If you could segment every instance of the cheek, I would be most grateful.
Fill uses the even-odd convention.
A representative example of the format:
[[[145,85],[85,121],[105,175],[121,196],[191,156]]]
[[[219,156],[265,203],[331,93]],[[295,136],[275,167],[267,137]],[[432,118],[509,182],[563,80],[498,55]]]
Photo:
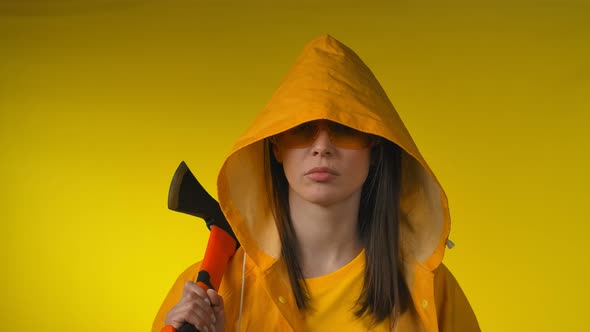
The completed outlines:
[[[296,151],[290,149],[281,151],[282,163],[284,172],[287,179],[290,184],[296,177],[298,173],[301,173],[299,168],[301,164],[300,159],[297,155]]]
[[[370,157],[369,152],[365,152],[361,153],[359,150],[359,153],[355,153],[351,158],[351,162],[349,164],[349,174],[354,174],[354,179],[355,185],[362,185],[365,181],[368,175],[369,170],[370,166]]]

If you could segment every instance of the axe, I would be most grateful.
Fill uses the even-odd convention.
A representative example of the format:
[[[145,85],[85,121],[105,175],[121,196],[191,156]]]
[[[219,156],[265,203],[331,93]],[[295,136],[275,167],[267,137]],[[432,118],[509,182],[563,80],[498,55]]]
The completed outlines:
[[[210,289],[218,290],[224,273],[231,258],[240,245],[235,235],[223,213],[218,202],[208,194],[192,173],[184,161],[182,161],[175,172],[170,186],[168,200],[168,209],[195,216],[205,220],[207,226],[211,232],[209,238],[204,258],[200,266],[196,282],[204,290]],[[197,332],[196,328],[192,324],[185,323],[177,332]],[[174,331],[173,327],[168,325],[161,331]]]

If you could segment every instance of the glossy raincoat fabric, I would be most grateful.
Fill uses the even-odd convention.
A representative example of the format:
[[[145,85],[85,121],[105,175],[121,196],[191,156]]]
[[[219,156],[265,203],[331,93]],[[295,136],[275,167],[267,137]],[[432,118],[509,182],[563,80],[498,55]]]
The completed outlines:
[[[304,331],[303,318],[297,307],[281,255],[278,232],[269,206],[264,179],[264,139],[308,121],[326,119],[390,140],[402,148],[402,178],[400,198],[400,230],[401,248],[406,266],[404,276],[412,294],[413,308],[401,316],[391,331],[479,331],[477,320],[465,296],[454,278],[442,262],[450,230],[450,219],[446,194],[422,156],[386,94],[371,71],[351,49],[329,35],[322,35],[308,43],[294,65],[253,124],[237,142],[222,167],[218,177],[218,197],[223,210],[242,246],[231,261],[219,291],[224,298],[226,309],[226,331],[237,331],[237,320],[241,317],[240,331]],[[198,270],[198,263],[187,269],[177,280],[161,307],[154,322],[153,331],[158,331],[163,326],[166,313],[180,300],[184,281],[195,280]]]

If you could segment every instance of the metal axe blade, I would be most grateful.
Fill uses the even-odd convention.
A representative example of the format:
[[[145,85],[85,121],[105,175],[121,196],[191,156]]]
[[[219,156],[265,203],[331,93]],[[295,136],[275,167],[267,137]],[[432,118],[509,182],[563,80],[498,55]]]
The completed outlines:
[[[168,208],[171,210],[195,216],[204,219],[209,229],[213,226],[217,226],[227,232],[237,243],[236,250],[239,245],[238,240],[225,217],[218,202],[212,197],[208,193],[198,181],[183,160],[178,167],[174,175],[170,186],[168,198]]]

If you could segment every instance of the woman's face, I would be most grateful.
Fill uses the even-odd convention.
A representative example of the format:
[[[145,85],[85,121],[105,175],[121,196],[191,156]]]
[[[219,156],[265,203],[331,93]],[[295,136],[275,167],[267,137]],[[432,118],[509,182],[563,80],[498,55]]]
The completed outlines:
[[[297,140],[302,141],[306,140],[301,136],[302,129],[296,127],[294,132],[278,135],[273,148],[276,159],[283,164],[283,168],[290,187],[290,195],[296,195],[303,200],[323,206],[328,206],[339,203],[349,199],[360,199],[361,190],[368,174],[370,163],[370,153],[369,136],[356,131],[353,133],[345,131],[352,129],[323,120],[308,123],[316,126],[314,134],[307,128],[303,128],[309,132],[306,141],[309,145],[302,147],[294,143],[293,137]],[[347,145],[347,149],[334,144]],[[359,140],[356,144],[353,140]]]

